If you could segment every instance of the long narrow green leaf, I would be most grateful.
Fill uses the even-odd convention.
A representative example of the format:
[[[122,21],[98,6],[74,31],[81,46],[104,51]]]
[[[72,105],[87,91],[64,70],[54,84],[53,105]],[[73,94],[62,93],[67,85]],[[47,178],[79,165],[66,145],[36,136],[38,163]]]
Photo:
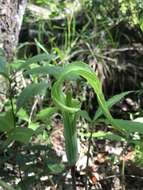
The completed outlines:
[[[124,92],[116,95],[112,97],[106,102],[107,104],[108,109],[109,109],[123,98],[130,93],[134,91],[126,91],[128,92]],[[101,108],[100,106],[97,110],[93,120],[95,122],[103,113]]]
[[[40,66],[32,69],[30,69],[23,73],[27,75],[28,74],[37,74],[35,75],[43,74],[43,75],[47,74],[52,75],[57,78],[60,74],[62,71],[62,67],[58,66],[56,66],[48,64],[49,65],[44,66]]]
[[[128,134],[132,133],[137,132],[141,134],[143,134],[143,121],[142,123],[140,122],[133,121],[127,120],[118,119],[114,119],[114,122],[119,126],[121,130],[123,130]]]
[[[50,59],[50,55],[46,53],[41,53],[43,54],[39,54],[32,57],[27,60],[25,64],[27,65],[28,63],[28,65],[32,63],[38,63],[36,62],[46,61]]]
[[[50,62],[53,57],[49,54],[47,53],[41,53],[43,54],[39,54],[32,57],[28,59],[27,60],[27,61],[22,64],[21,63],[20,69],[26,68],[28,66],[33,63],[41,62],[42,61],[46,61]]]
[[[103,139],[108,139],[114,141],[124,141],[126,140],[122,137],[118,135],[114,134],[110,132],[99,131],[97,132],[93,132],[92,137],[92,138]],[[80,133],[80,136],[85,137],[90,137],[91,133],[87,133],[89,132],[86,133],[82,134],[84,133]]]

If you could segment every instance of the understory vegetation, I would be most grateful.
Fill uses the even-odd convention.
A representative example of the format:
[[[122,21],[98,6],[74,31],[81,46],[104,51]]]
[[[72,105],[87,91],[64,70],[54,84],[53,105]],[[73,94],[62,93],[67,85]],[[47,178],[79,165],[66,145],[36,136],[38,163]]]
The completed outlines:
[[[81,189],[90,190],[114,190],[125,189],[129,190],[142,189],[143,181],[143,61],[143,0],[102,0],[77,0],[73,1],[67,0],[31,0],[28,3],[22,27],[19,38],[19,43],[15,53],[15,57],[11,62],[7,62],[2,49],[0,51],[0,168],[0,183],[1,189],[8,190],[64,190],[69,189],[77,190]]]

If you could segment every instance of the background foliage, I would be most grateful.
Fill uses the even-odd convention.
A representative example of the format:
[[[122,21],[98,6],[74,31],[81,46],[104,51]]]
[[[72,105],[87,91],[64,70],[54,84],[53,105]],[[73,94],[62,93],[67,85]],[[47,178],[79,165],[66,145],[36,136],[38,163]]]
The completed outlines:
[[[143,78],[142,74],[143,68],[142,64],[143,52],[143,2],[140,0],[129,0],[128,2],[124,0],[113,1],[109,0],[103,1],[97,0],[55,1],[38,0],[29,2],[21,31],[19,42],[17,49],[16,55],[11,63],[7,63],[5,59],[2,50],[0,56],[0,69],[1,81],[6,81],[5,86],[3,84],[0,93],[0,144],[0,177],[1,175],[0,185],[6,189],[13,189],[12,187],[23,190],[36,188],[41,189],[48,187],[65,189],[71,187],[67,173],[71,169],[72,179],[72,189],[76,186],[87,189],[91,188],[104,189],[105,187],[116,189],[115,184],[112,179],[106,180],[110,175],[116,177],[120,181],[118,187],[131,189],[126,176],[131,177],[129,171],[137,177],[141,170],[143,161],[142,160],[143,108],[142,110],[143,102],[142,96],[143,92]],[[95,173],[94,168],[96,162],[99,168]],[[76,177],[75,172],[77,173],[80,179],[80,185]],[[111,169],[109,170],[103,170],[103,166]],[[96,175],[105,177],[98,179]],[[104,156],[99,160],[98,155]],[[102,167],[100,161],[104,159]],[[115,172],[115,166],[118,170],[118,173]],[[143,184],[140,181],[138,188]],[[78,8],[74,13],[74,7]],[[82,166],[77,162],[78,158]],[[32,13],[33,7],[36,11]],[[99,171],[101,167],[103,172]],[[131,160],[131,155],[134,155]]]

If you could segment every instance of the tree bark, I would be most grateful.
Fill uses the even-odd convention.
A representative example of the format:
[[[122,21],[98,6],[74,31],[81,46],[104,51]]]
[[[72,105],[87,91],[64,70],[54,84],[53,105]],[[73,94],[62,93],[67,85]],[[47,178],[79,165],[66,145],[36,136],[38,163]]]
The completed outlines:
[[[8,61],[12,60],[15,54],[16,47],[18,42],[19,34],[26,6],[27,2],[27,0],[0,0],[0,48],[4,49],[5,54],[6,58]]]

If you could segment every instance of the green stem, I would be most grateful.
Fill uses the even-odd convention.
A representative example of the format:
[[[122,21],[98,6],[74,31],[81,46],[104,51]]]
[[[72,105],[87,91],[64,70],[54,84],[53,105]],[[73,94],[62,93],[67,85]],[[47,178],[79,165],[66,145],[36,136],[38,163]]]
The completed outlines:
[[[69,166],[74,166],[76,163],[78,156],[78,149],[77,138],[76,121],[76,113],[65,112],[64,110],[63,114],[64,128],[65,145],[67,158]],[[66,101],[66,105],[69,106],[72,104],[72,92],[70,91],[67,92]]]
[[[63,113],[64,125],[64,133],[65,141],[66,153],[69,166],[71,166],[75,165],[76,162],[78,157],[78,151],[77,138],[77,134],[74,115],[70,113],[65,112]]]
[[[90,155],[90,150],[92,142],[91,140],[92,140],[93,131],[91,127],[91,123],[89,128],[91,128],[91,131],[88,142],[89,142],[88,146],[87,155],[86,170],[86,173],[88,170],[89,161]],[[89,173],[87,173],[85,183],[85,190],[88,190],[87,178],[88,174]]]

